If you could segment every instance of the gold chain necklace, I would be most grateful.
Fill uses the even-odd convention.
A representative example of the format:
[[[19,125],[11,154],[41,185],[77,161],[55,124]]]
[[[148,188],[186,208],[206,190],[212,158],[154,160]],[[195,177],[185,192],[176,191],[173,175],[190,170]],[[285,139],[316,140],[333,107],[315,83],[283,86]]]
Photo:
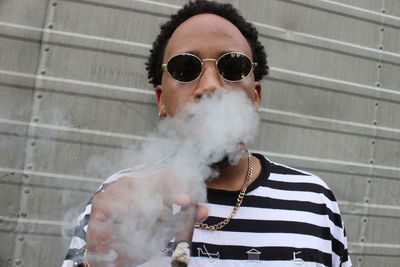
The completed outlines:
[[[236,204],[231,213],[229,217],[218,223],[213,225],[209,225],[204,223],[199,223],[195,224],[195,227],[198,228],[208,230],[218,230],[222,228],[227,225],[230,221],[236,214],[241,205],[243,200],[253,172],[253,165],[251,157],[251,155],[249,152],[248,157],[248,166],[246,176],[242,187],[237,198]]]

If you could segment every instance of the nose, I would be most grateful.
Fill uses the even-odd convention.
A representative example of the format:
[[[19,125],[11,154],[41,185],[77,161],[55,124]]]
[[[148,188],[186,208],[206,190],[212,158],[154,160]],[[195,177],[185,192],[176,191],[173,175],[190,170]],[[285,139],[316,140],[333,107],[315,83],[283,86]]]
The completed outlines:
[[[198,81],[195,92],[195,99],[199,99],[205,95],[212,95],[216,89],[220,88],[223,86],[221,78],[218,73],[217,71],[215,62],[211,61],[210,62],[206,61],[204,63],[204,69]]]

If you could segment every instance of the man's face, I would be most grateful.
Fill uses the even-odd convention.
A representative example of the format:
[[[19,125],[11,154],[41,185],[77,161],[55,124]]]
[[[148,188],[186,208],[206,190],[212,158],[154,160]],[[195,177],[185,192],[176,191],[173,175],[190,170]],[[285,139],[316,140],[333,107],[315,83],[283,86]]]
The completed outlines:
[[[166,63],[171,57],[180,53],[190,53],[195,55],[201,59],[217,59],[227,52],[240,52],[252,59],[252,54],[251,49],[246,39],[234,25],[224,18],[211,14],[200,14],[192,17],[183,23],[175,30],[167,44],[164,55],[163,63]],[[220,77],[217,71],[215,62],[211,61],[204,61],[204,70],[198,79],[189,83],[182,83],[169,76],[165,68],[163,69],[162,84],[156,87],[157,96],[159,111],[162,116],[174,116],[187,103],[192,102],[199,98],[205,94],[212,94],[217,88],[228,87],[234,87],[243,90],[250,99],[258,106],[261,99],[261,84],[255,81],[253,72],[241,81],[237,82],[229,82]]]

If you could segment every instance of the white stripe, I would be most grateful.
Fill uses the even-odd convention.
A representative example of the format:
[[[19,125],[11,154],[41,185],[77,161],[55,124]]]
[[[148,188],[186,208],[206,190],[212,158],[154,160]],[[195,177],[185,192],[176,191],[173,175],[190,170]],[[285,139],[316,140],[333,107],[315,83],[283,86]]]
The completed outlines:
[[[303,248],[305,247],[318,250],[332,255],[331,242],[317,237],[306,235],[282,233],[259,233],[220,231],[214,231],[195,229],[193,237],[193,242],[202,242],[217,245],[247,246],[252,247],[287,247],[287,246]]]
[[[82,239],[80,237],[74,236],[71,241],[69,248],[70,249],[80,249],[86,245],[86,242]]]
[[[320,193],[316,193],[308,191],[301,191],[283,190],[260,186],[254,190],[246,194],[246,196],[253,196],[268,197],[276,199],[283,200],[301,201],[310,202],[318,204],[324,204],[333,212],[339,214],[339,208],[336,202],[329,200],[324,194]]]
[[[268,179],[270,180],[277,181],[293,183],[304,183],[317,184],[323,187],[328,190],[330,190],[330,189],[327,185],[322,179],[317,176],[313,175],[308,176],[298,175],[291,175],[287,174],[287,175],[276,173],[271,173]]]
[[[86,204],[85,210],[81,213],[77,219],[77,223],[80,224],[80,221],[83,220],[86,215],[91,213],[91,209],[92,205],[91,203],[87,205]]]
[[[325,265],[317,263],[311,262],[304,262],[303,264],[299,265],[292,261],[266,261],[244,260],[228,260],[214,259],[207,257],[191,257],[188,267],[241,267],[245,266],[258,267],[316,267],[325,267]],[[171,266],[171,259],[168,257],[161,258],[155,258],[137,267],[152,267],[156,266],[167,267]]]
[[[326,227],[330,228],[332,235],[338,240],[344,244],[343,235],[343,229],[337,226],[329,219],[328,215],[321,215],[313,213],[301,211],[278,209],[257,208],[249,207],[240,207],[237,213],[234,217],[234,219],[256,220],[271,221],[276,221],[299,222],[307,223],[318,226],[322,227]],[[218,217],[225,218],[231,214],[232,210],[232,206],[211,204],[207,204],[208,210],[208,216]]]
[[[65,260],[62,265],[61,267],[73,267],[74,266],[74,262],[71,260]]]

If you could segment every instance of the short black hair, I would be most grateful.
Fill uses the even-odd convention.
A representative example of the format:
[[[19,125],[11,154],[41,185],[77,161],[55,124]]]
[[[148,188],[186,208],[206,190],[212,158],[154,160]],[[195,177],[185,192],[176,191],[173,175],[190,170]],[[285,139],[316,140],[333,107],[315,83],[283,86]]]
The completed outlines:
[[[161,30],[153,44],[146,66],[149,82],[155,87],[161,84],[162,74],[162,63],[166,45],[167,45],[168,41],[177,27],[190,18],[196,15],[207,13],[215,14],[226,19],[236,26],[249,43],[253,56],[253,61],[258,63],[254,71],[255,80],[260,81],[263,77],[268,74],[267,56],[263,46],[258,39],[258,33],[254,26],[243,18],[239,13],[237,9],[230,4],[224,4],[206,0],[197,0],[195,1],[190,1],[179,10],[176,14],[171,15],[170,20],[160,26]]]

